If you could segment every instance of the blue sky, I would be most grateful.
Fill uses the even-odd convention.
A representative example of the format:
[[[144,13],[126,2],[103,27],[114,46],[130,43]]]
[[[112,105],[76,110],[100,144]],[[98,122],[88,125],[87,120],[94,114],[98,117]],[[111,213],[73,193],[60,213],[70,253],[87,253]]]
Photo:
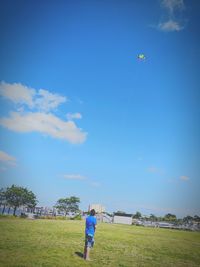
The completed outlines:
[[[138,210],[145,214],[163,215],[170,212],[181,216],[199,214],[200,163],[200,130],[199,123],[200,107],[199,76],[197,72],[200,68],[200,43],[198,32],[200,5],[195,1],[170,0],[156,1],[111,1],[39,1],[1,1],[1,8],[0,85],[0,172],[1,186],[5,187],[14,184],[28,187],[36,194],[40,205],[51,206],[60,198],[75,195],[81,198],[81,208],[86,210],[90,203],[99,203],[105,206],[107,211],[122,210],[133,213]],[[137,55],[143,52],[147,58],[143,61],[139,61]]]

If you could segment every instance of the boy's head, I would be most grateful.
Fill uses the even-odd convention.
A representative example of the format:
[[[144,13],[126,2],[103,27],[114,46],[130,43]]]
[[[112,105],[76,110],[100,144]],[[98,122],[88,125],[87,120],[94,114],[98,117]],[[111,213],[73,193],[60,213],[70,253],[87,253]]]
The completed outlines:
[[[91,211],[90,209],[90,215],[93,216],[94,216],[96,212],[95,211],[93,208]]]

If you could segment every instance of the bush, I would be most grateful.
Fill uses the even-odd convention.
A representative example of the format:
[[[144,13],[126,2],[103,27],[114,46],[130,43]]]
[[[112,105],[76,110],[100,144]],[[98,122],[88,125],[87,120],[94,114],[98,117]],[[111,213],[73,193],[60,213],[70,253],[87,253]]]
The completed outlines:
[[[54,216],[50,216],[46,215],[48,216],[40,216],[40,219],[55,219],[55,217]]]
[[[69,219],[73,220],[82,220],[82,218],[80,214],[79,214],[75,216]]]
[[[21,213],[20,218],[27,218],[28,217],[25,213]]]
[[[56,218],[55,216],[56,220],[66,220],[69,219],[64,216],[56,216]]]
[[[41,219],[45,219],[58,220],[68,220],[68,218],[64,216],[54,216],[49,215],[45,216],[38,216],[37,218]]]
[[[40,219],[40,215],[36,214],[34,216],[35,219]]]
[[[14,219],[19,218],[19,217],[11,215],[5,214],[0,214],[0,219],[9,218],[10,219]]]

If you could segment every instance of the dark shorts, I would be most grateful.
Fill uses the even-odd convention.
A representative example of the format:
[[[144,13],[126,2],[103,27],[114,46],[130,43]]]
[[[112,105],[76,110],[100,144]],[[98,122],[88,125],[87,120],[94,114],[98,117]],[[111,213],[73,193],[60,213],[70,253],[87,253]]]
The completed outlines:
[[[94,246],[94,237],[95,236],[87,235],[85,237],[85,246],[90,248]]]

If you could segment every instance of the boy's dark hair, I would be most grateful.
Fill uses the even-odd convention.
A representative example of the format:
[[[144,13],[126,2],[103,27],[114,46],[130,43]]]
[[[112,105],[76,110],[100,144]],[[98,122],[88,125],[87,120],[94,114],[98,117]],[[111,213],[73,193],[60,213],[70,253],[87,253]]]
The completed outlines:
[[[90,212],[90,215],[93,216],[94,216],[96,212],[95,211],[93,208]]]

